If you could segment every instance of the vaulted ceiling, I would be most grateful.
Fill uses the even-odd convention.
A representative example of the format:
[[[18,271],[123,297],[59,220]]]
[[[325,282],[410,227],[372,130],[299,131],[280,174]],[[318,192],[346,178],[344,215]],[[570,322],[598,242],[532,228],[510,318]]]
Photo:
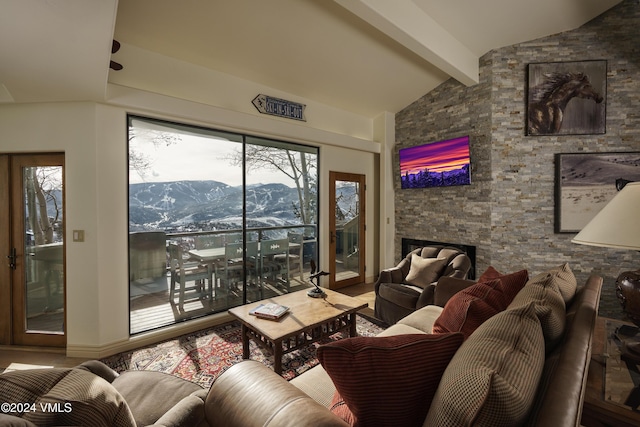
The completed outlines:
[[[383,111],[397,112],[451,77],[469,86],[478,81],[478,58],[493,49],[577,28],[617,4],[619,0],[413,0],[0,0],[0,102],[106,101],[108,82],[164,93],[171,88],[171,94],[180,96],[183,82],[201,78],[203,73],[232,76],[283,93],[310,100],[367,117],[374,117]],[[109,59],[120,61],[125,68],[120,71],[108,70]],[[170,75],[155,86],[151,74],[156,71]],[[113,38],[121,42],[121,49],[111,56]],[[147,58],[155,58],[152,66]],[[198,70],[197,76],[188,70]]]

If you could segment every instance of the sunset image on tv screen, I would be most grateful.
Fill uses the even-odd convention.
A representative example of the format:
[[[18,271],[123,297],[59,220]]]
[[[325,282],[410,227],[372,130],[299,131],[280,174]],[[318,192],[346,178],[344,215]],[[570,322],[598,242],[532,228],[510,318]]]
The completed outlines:
[[[401,188],[416,188],[437,187],[470,184],[470,169],[469,136],[461,137],[403,149],[399,150],[400,160],[401,182]]]

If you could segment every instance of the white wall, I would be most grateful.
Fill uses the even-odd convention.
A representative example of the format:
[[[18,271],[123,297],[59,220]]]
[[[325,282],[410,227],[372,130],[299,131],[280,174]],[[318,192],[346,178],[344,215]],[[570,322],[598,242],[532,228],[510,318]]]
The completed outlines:
[[[322,251],[320,255],[320,267],[326,271],[330,269],[327,251],[329,247],[329,217],[336,214],[328,211],[329,201],[328,187],[330,171],[360,174],[365,175],[366,190],[365,199],[366,225],[365,240],[366,244],[365,257],[366,272],[365,277],[367,282],[375,281],[374,265],[377,265],[378,251],[375,243],[378,239],[377,221],[375,221],[379,198],[375,183],[378,179],[377,166],[377,157],[371,153],[331,146],[321,147],[320,156],[320,194],[319,203],[321,208],[319,226],[320,233],[319,242]]]
[[[364,173],[370,185],[367,192],[367,222],[370,226],[367,231],[367,266],[377,265],[378,249],[371,244],[378,240],[379,227],[375,222],[379,202],[378,191],[372,184],[378,182],[378,163],[379,143],[332,132],[281,119],[237,112],[112,85],[109,104],[81,103],[67,103],[0,105],[0,152],[64,152],[66,177],[67,291],[67,352],[68,356],[99,357],[215,323],[216,318],[200,319],[174,326],[163,331],[152,332],[129,339],[128,324],[127,169],[126,116],[128,112],[264,136],[312,144],[320,147],[321,208],[327,206],[328,170]],[[85,231],[85,241],[81,243],[72,242],[71,232],[80,229]],[[321,227],[328,227],[327,213],[321,211]],[[329,268],[326,253],[321,255],[320,263],[323,268]],[[327,236],[320,236],[320,247],[328,248]],[[377,272],[370,267],[366,276],[371,280]]]
[[[96,105],[89,103],[58,103],[50,104],[0,105],[0,151],[5,152],[65,152],[65,157],[67,269],[67,330],[68,342],[80,342],[89,347],[98,345],[101,341],[101,330],[99,320],[100,311],[104,306],[99,299],[99,289],[100,279],[97,274],[100,262],[98,256],[98,207],[96,133]],[[84,243],[72,243],[69,237],[72,229],[86,230]]]
[[[381,148],[378,161],[378,168],[379,178],[376,187],[379,197],[378,222],[380,229],[379,233],[380,237],[376,243],[379,248],[379,265],[375,267],[376,273],[380,270],[395,265],[395,195],[393,166],[395,141],[395,114],[385,112],[374,120],[374,139],[380,142]]]
[[[218,106],[227,111],[239,112],[245,115],[259,115],[251,102],[259,93],[305,104],[306,108],[306,122],[297,124],[306,127],[320,129],[337,134],[370,140],[372,135],[371,119],[289,93],[261,85],[251,81],[156,53],[130,45],[123,45],[117,59],[126,65],[123,70],[109,73],[109,82],[120,87],[138,88],[149,93],[160,94],[175,98],[188,99],[198,104]]]

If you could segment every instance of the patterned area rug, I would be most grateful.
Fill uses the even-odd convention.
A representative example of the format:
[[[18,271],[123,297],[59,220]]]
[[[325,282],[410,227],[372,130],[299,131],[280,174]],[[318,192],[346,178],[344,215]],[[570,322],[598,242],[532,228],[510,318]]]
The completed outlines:
[[[199,384],[208,388],[223,371],[242,360],[241,326],[239,322],[234,321],[173,339],[151,346],[118,354],[102,359],[104,363],[119,372],[127,370],[144,370],[165,372]],[[283,377],[289,380],[318,364],[316,349],[320,344],[343,338],[342,333],[337,333],[326,340],[311,344],[305,348],[286,354],[283,358]],[[375,336],[384,329],[381,324],[357,314],[357,331],[359,336]],[[271,367],[273,363],[273,356],[259,347],[250,340],[250,358]]]

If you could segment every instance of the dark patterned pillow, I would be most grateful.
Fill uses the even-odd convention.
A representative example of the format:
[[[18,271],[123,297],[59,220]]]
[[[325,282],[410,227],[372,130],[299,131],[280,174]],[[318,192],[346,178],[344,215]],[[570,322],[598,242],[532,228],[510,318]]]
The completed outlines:
[[[458,332],[462,332],[466,339],[483,323],[488,319],[506,308],[504,303],[505,297],[501,291],[497,288],[501,282],[497,279],[487,282],[477,283],[457,293],[449,299],[442,312],[435,322],[432,328],[432,333]]]
[[[395,427],[400,425],[409,427],[422,425],[434,393],[438,386],[441,376],[450,360],[464,339],[460,333],[452,334],[414,334],[379,337],[356,337],[336,341],[319,347],[317,352],[319,361],[329,375],[352,415],[355,426]],[[334,404],[339,403],[339,397],[334,396]],[[334,410],[343,410],[339,404]]]
[[[527,269],[508,274],[503,274],[496,270],[493,266],[489,266],[485,272],[479,278],[478,282],[484,282],[496,279],[500,280],[499,288],[505,297],[504,303],[505,307],[509,305],[513,299],[524,286],[527,282],[529,278]]]
[[[338,391],[336,390],[335,392],[329,408],[330,408],[331,412],[333,413],[349,424],[351,426],[356,426],[357,420]]]

